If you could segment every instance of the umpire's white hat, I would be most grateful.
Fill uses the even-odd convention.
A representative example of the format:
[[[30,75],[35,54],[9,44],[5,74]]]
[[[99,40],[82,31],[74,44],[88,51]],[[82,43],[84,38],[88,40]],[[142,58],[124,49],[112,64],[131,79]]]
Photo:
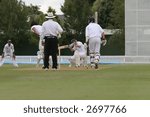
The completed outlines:
[[[50,13],[47,13],[47,17],[46,15],[45,18],[50,19],[57,17],[55,16],[54,16],[52,12],[48,12]]]

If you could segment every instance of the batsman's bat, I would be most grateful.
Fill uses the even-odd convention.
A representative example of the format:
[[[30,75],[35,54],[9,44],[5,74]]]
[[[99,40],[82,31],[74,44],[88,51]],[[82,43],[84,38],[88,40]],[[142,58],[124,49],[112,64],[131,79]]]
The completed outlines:
[[[57,48],[61,50],[62,49],[64,49],[70,47],[67,45],[62,45],[64,46],[60,46]]]

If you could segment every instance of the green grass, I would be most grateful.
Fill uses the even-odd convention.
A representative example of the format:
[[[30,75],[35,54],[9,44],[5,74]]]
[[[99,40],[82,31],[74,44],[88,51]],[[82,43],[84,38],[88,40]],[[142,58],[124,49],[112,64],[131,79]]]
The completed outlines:
[[[150,65],[142,64],[135,65],[128,64],[106,65],[101,65],[99,70],[92,69],[94,70],[63,70],[63,67],[67,67],[62,65],[61,70],[55,71],[50,70],[46,71],[39,69],[35,68],[35,65],[20,65],[19,68],[15,68],[11,65],[4,64],[4,66],[0,68],[0,99],[3,100],[60,100],[150,100]]]

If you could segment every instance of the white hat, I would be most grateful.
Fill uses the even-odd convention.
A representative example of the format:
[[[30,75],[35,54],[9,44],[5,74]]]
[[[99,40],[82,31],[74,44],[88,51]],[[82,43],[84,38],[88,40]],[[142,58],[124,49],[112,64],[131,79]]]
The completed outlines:
[[[54,18],[57,16],[54,16],[52,12],[50,12],[46,14],[48,15],[44,17],[48,19]]]

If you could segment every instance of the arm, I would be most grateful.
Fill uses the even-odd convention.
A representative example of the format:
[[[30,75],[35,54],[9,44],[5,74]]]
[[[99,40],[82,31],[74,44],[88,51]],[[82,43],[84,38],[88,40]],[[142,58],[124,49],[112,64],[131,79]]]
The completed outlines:
[[[42,25],[41,29],[42,27],[41,32],[40,38],[42,42],[42,46],[44,46],[45,42],[44,36],[44,32],[45,30],[43,24]]]
[[[15,50],[14,49],[14,45],[12,44],[11,43],[12,47],[11,47],[13,54]]]
[[[1,56],[1,59],[5,58],[4,57],[4,51]]]
[[[102,34],[102,39],[101,43],[104,47],[106,45],[107,41],[105,37],[104,31]]]
[[[63,30],[61,26],[57,23],[58,27],[57,31],[58,29],[58,34],[57,34],[60,39],[62,32],[63,34]]]
[[[103,40],[107,39],[105,37],[105,33],[103,31],[102,36],[102,40]]]
[[[74,51],[74,44],[73,43],[69,45],[68,48],[72,51]]]
[[[5,47],[4,45],[3,52],[4,54],[6,51]]]
[[[37,35],[39,36],[39,33],[37,32],[35,27],[33,27],[32,29],[31,27],[32,32],[33,32]]]

